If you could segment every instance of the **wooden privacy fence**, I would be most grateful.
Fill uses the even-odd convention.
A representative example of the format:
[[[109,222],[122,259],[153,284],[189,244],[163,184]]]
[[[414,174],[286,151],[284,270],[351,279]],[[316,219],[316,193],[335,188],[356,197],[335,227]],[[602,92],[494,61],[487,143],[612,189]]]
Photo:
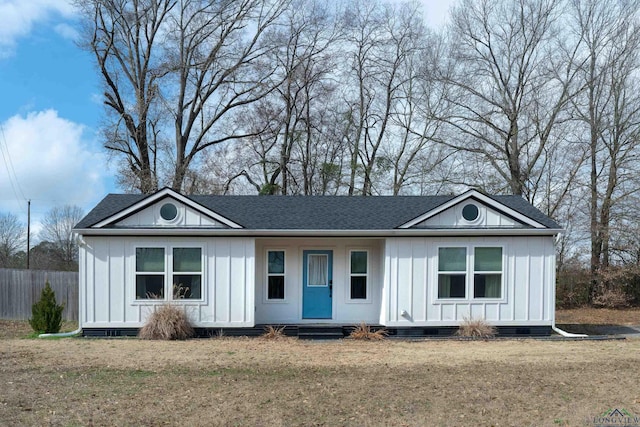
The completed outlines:
[[[67,320],[78,320],[78,298],[79,289],[77,272],[68,272],[37,270],[0,269],[0,319],[23,320],[30,318],[32,305],[40,299],[41,294],[47,280],[55,293],[56,301],[64,304],[63,318]]]

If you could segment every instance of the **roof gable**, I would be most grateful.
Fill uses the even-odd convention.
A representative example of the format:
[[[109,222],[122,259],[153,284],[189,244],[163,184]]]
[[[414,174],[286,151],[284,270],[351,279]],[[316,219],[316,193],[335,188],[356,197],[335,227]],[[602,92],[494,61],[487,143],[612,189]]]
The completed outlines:
[[[202,214],[204,213],[171,197],[166,197],[112,224],[112,227],[121,228],[162,227],[179,227],[196,228],[200,227],[215,228],[230,228],[229,225],[216,220],[210,215]],[[162,209],[166,209],[165,213]]]
[[[400,229],[415,228],[539,228],[549,228],[548,226],[503,202],[499,201],[476,190],[468,190],[468,191],[399,226]],[[477,208],[477,216],[465,218],[463,211],[468,204]],[[503,200],[508,201],[505,197],[510,196],[503,196]]]
[[[92,228],[115,227],[129,228],[150,227],[174,227],[195,228],[199,227],[222,228],[243,228],[240,225],[186,197],[169,188],[165,188],[152,195],[135,200],[132,204],[112,213],[91,226]],[[164,218],[161,211],[166,204],[174,205],[176,211],[174,216]],[[87,217],[91,215],[92,211]]]

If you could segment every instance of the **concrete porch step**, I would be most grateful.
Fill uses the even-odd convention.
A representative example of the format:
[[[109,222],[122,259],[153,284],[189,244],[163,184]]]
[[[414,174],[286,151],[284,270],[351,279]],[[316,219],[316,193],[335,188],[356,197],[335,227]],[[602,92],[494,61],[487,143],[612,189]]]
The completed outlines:
[[[345,336],[343,326],[298,326],[298,339],[317,340],[341,339]]]

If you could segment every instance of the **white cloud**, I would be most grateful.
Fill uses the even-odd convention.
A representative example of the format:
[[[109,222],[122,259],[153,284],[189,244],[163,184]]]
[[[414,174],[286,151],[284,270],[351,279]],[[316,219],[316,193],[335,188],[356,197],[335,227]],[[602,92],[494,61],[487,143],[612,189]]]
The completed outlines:
[[[54,109],[38,112],[31,112],[25,116],[16,115],[1,124],[0,145],[5,158],[8,150],[12,167],[4,165],[5,161],[0,155],[0,211],[8,211],[20,216],[22,221],[26,222],[26,203],[22,198],[32,199],[32,223],[37,223],[43,214],[56,205],[72,204],[80,206],[86,212],[104,196],[107,178],[111,172],[107,167],[106,157],[100,147],[94,147],[83,136],[85,132],[83,126],[60,117]],[[11,181],[15,183],[13,171],[19,188],[12,188]]]
[[[95,93],[95,92],[91,94],[90,99],[91,102],[100,106],[102,106],[104,101],[104,95],[101,93]]]
[[[72,18],[76,12],[75,8],[71,5],[70,0],[4,0],[0,2],[0,58],[11,55],[19,38],[28,35],[36,24],[49,19],[54,16],[58,15],[68,19]]]
[[[66,23],[60,23],[55,26],[54,29],[58,35],[59,34],[62,37],[70,40],[75,41],[79,40],[80,34],[78,30],[74,27]]]

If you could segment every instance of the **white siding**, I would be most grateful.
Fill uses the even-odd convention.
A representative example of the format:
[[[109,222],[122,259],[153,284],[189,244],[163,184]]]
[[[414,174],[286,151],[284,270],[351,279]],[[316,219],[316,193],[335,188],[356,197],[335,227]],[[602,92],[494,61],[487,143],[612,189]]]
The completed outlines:
[[[302,259],[304,250],[333,250],[333,294],[332,319],[322,319],[322,323],[350,324],[362,322],[373,323],[379,322],[383,281],[382,266],[384,260],[382,252],[383,239],[349,239],[345,238],[327,239],[264,239],[256,240],[256,279],[255,284],[256,324],[318,323],[318,320],[302,320]],[[280,301],[267,300],[267,273],[266,258],[268,250],[285,250],[285,299]],[[350,275],[350,250],[367,250],[369,255],[368,262],[368,300],[358,301],[350,300]]]
[[[386,240],[385,251],[387,269],[384,279],[384,307],[381,312],[380,322],[389,326],[455,326],[466,317],[486,319],[495,325],[551,325],[554,316],[555,256],[553,236],[522,237],[404,238],[390,238]],[[444,246],[466,246],[471,250],[476,246],[501,246],[503,250],[503,283],[502,298],[497,300],[472,299],[468,285],[466,298],[458,300],[438,300],[437,290],[438,260],[438,248]]]
[[[143,325],[148,314],[161,303],[153,300],[135,300],[135,248],[142,246],[163,246],[167,248],[194,245],[202,247],[204,260],[202,284],[203,299],[199,301],[180,300],[174,303],[184,306],[185,310],[196,327],[249,327],[254,325],[253,313],[254,291],[254,238],[221,238],[115,237],[85,236],[80,251],[80,294],[82,299],[80,321],[81,327],[139,327]]]
[[[153,300],[135,300],[135,248],[143,246],[200,246],[203,252],[203,299],[199,301],[179,301],[197,327],[248,327],[258,324],[316,323],[302,318],[302,257],[305,250],[333,250],[333,285],[332,318],[322,322],[339,324],[380,323],[390,326],[456,326],[464,317],[483,318],[496,325],[551,325],[554,314],[555,252],[552,236],[490,237],[401,237],[381,239],[333,238],[287,238],[213,237],[117,237],[85,236],[80,251],[80,321],[82,327],[141,327],[147,316],[159,303]],[[437,300],[438,246],[466,246],[470,249],[484,245],[503,247],[503,281],[502,298],[498,300],[473,300],[467,291],[467,298],[460,300]],[[266,254],[268,250],[284,250],[286,255],[285,297],[283,301],[267,300]],[[366,300],[350,300],[349,259],[351,250],[366,250],[368,254],[368,287]]]

